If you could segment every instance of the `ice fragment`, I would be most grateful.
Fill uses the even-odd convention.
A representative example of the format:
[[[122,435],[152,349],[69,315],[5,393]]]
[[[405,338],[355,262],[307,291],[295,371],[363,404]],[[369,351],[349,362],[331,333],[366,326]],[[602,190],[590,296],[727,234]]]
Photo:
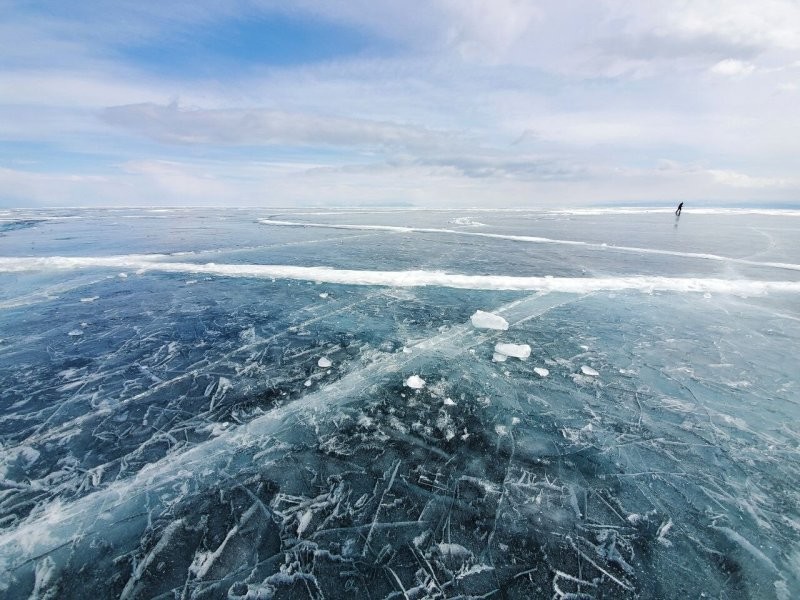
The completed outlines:
[[[425,380],[420,377],[416,375],[412,375],[405,380],[405,385],[413,389],[422,389],[426,384]]]
[[[525,360],[530,356],[531,350],[530,346],[526,344],[499,343],[495,345],[495,353],[509,357],[517,358],[521,360]]]
[[[473,326],[481,329],[508,330],[508,322],[503,318],[497,315],[479,310],[477,310],[470,318]]]

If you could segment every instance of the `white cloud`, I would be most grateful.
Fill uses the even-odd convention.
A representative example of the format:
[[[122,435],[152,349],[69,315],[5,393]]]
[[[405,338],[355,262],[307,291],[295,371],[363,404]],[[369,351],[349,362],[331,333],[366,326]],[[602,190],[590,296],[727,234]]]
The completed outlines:
[[[543,15],[542,11],[536,4],[522,0],[440,0],[448,16],[449,25],[446,31],[447,44],[455,48],[461,56],[470,60],[490,63],[509,60],[509,52],[521,38],[530,32],[532,23],[539,23]]]
[[[69,18],[15,10],[0,31],[5,43],[0,53],[0,143],[7,142],[6,156],[16,156],[17,147],[42,146],[5,164],[21,167],[27,159],[50,174],[5,169],[0,175],[0,193],[6,202],[105,203],[287,203],[292,202],[545,203],[651,200],[680,196],[709,199],[796,200],[796,157],[800,152],[800,123],[792,71],[799,63],[800,9],[794,1],[706,0],[646,3],[635,0],[596,1],[448,0],[301,0],[288,4],[272,0],[147,3],[122,1],[109,6],[88,0]],[[208,78],[162,77],[112,51],[119,42],[143,44],[191,35],[191,28],[231,18],[246,19],[274,11],[344,25],[387,42],[390,51],[301,65],[251,65],[234,73],[212,72]],[[679,167],[647,169],[663,156]]]
[[[744,77],[754,72],[756,67],[751,63],[734,59],[725,59],[714,64],[709,70],[713,73],[719,75],[734,77]]]
[[[789,180],[780,178],[760,177],[756,177],[732,170],[711,169],[706,172],[713,177],[715,181],[726,186],[750,189],[777,188],[787,188],[792,187],[797,188],[797,185],[792,185]]]
[[[256,109],[237,109],[217,110],[180,108],[177,104],[165,105],[144,103],[106,108],[102,118],[110,123],[164,142],[182,144],[217,144],[252,145],[265,144],[355,146],[372,146],[425,148],[441,145],[449,139],[446,134],[408,125],[362,119]]]

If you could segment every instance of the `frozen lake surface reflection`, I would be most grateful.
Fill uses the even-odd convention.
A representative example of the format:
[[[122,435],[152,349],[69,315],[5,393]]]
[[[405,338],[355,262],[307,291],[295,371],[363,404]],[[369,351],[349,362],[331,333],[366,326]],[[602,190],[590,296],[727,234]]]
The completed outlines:
[[[800,320],[800,212],[686,210],[678,222],[669,210],[507,211],[0,210],[0,593],[6,598],[776,598],[800,597],[800,387],[797,374]]]

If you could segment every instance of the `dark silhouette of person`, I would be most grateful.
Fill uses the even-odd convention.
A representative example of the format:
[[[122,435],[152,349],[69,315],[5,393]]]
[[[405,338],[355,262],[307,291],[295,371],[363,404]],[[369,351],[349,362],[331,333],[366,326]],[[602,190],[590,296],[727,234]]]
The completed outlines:
[[[680,202],[675,212],[676,216],[680,216],[682,210],[683,204],[683,202]]]

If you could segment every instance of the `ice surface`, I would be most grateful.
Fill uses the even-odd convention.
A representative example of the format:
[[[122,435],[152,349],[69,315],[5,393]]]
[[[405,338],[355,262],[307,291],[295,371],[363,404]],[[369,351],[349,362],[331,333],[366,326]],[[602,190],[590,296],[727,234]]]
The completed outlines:
[[[482,329],[507,330],[508,328],[508,322],[503,317],[487,312],[478,309],[470,318],[474,327]]]
[[[383,231],[390,231],[398,233],[429,233],[497,239],[528,243],[591,247],[601,249],[608,249],[610,244],[522,235],[515,235],[457,230],[441,228],[419,228],[390,226],[382,225],[333,224],[305,222],[298,222],[261,219],[261,223],[272,226],[305,227]],[[759,266],[793,270],[800,270],[800,264],[783,262],[764,262],[709,253],[688,252],[684,251],[659,249],[650,247],[636,247],[615,244],[611,247],[616,251],[643,254],[650,254],[699,259],[737,264]]]
[[[0,244],[0,595],[10,598],[698,598],[792,598],[800,596],[800,492],[800,397],[794,361],[800,339],[800,275],[786,265],[800,264],[796,214],[685,213],[676,229],[671,211],[317,211],[312,220],[332,227],[267,226],[254,211],[168,211],[129,210],[9,211]],[[477,310],[503,320],[504,329],[478,328],[472,323]],[[302,215],[285,213],[269,219],[300,222]],[[490,361],[528,353],[536,360]],[[461,237],[442,229],[497,235]],[[536,237],[576,243],[519,241]],[[483,226],[457,218],[476,214]]]

